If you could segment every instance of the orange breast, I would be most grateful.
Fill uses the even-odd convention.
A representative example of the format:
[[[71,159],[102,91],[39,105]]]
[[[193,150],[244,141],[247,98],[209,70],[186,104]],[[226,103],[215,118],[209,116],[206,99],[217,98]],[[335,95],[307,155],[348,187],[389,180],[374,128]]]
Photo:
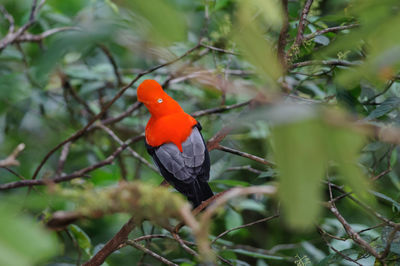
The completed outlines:
[[[175,144],[179,149],[182,153],[182,142],[184,142],[190,134],[193,126],[198,122],[194,118],[183,112],[172,114],[171,115],[163,116],[157,119],[151,118],[148,123],[145,130],[146,138],[147,143],[152,146],[159,146],[166,143],[171,142]]]

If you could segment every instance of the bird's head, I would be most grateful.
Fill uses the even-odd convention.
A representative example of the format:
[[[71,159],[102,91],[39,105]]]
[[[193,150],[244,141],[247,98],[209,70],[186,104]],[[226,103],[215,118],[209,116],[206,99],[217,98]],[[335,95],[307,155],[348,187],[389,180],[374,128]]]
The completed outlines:
[[[137,97],[138,101],[143,103],[147,108],[152,115],[156,117],[160,117],[161,116],[179,112],[183,112],[182,108],[180,107],[178,103],[174,100],[166,93],[164,91],[159,83],[155,80],[147,79],[140,84],[137,89]]]

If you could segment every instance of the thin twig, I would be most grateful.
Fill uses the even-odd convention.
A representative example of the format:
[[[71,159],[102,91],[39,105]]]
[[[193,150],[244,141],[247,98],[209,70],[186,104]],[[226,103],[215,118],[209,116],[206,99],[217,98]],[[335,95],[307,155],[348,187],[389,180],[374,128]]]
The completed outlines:
[[[17,166],[19,166],[19,161],[17,161],[17,156],[25,149],[25,145],[26,144],[22,143],[18,145],[13,151],[6,159],[0,160],[0,167]]]
[[[332,197],[331,186],[328,182],[328,186],[330,190],[330,198],[331,200],[329,206],[329,210],[335,215],[338,220],[343,226],[345,230],[352,240],[362,247],[365,250],[375,257],[379,260],[380,260],[380,256],[375,249],[370,246],[368,242],[361,238],[357,232],[355,232],[351,226],[339,212],[335,205],[336,204],[332,201]]]
[[[328,28],[321,30],[315,32],[304,36],[303,39],[303,41],[306,41],[314,38],[317,36],[327,33],[331,32],[335,32],[344,30],[354,28],[359,26],[359,24],[351,24],[349,25],[338,26],[334,27]]]
[[[349,66],[347,67],[354,66],[358,66],[362,63],[357,61],[350,62],[350,61],[335,59],[331,59],[333,60],[313,60],[295,63],[291,64],[289,67],[290,69],[307,66],[314,65],[323,65],[342,66]]]
[[[230,105],[212,108],[204,110],[197,111],[193,113],[192,114],[193,117],[199,117],[207,115],[216,113],[220,113],[226,111],[242,107],[247,105],[251,103],[253,101],[249,100],[244,102]]]
[[[220,48],[219,48],[209,45],[202,43],[201,42],[201,46],[209,49],[215,51],[222,53],[234,55],[239,55],[238,53],[231,51]]]
[[[9,13],[8,12],[3,5],[0,5],[0,12],[2,12],[4,16],[7,20],[9,23],[9,28],[8,32],[14,32],[15,22],[13,16]]]
[[[70,149],[71,142],[68,142],[63,148],[61,152],[61,154],[58,163],[56,174],[56,178],[61,176],[64,166],[66,160]]]
[[[176,239],[168,235],[160,234],[152,234],[150,235],[146,235],[133,239],[132,241],[136,242],[149,240],[150,239],[158,238],[167,239],[176,240]],[[183,240],[185,244],[190,245],[197,245],[193,242],[190,242],[190,241]]]
[[[194,231],[198,245],[200,253],[203,259],[209,262],[213,262],[213,255],[211,251],[210,247],[208,243],[208,234],[211,218],[220,206],[224,205],[228,201],[233,198],[250,194],[266,194],[271,195],[276,193],[276,188],[272,186],[250,186],[252,187],[234,188],[225,193],[220,197],[215,200],[213,204],[209,206],[204,211],[200,218],[200,222],[194,226],[191,226]]]
[[[28,28],[34,24],[37,11],[37,0],[33,0],[31,9],[28,22],[26,23],[22,26],[16,31],[9,31],[6,36],[2,39],[0,41],[0,52],[10,44],[12,43],[22,35]],[[42,1],[39,5],[39,7],[45,2],[42,0]],[[9,30],[14,28],[12,27],[13,28],[9,28]]]
[[[363,265],[359,263],[348,256],[344,254],[340,251],[334,248],[324,236],[322,236],[323,239],[327,246],[346,260],[347,260],[356,264],[357,265],[361,266]]]
[[[108,59],[110,63],[112,66],[114,73],[115,76],[117,81],[117,86],[121,86],[123,84],[121,76],[119,72],[118,66],[116,62],[116,61],[108,48],[104,45],[100,44],[99,46],[100,48],[104,53]]]
[[[154,252],[140,244],[136,243],[136,242],[131,240],[127,240],[126,243],[127,244],[136,248],[146,253],[163,263],[167,265],[178,266],[178,264],[176,264],[170,261],[158,254]]]
[[[31,34],[27,32],[23,34],[14,40],[13,43],[32,42],[40,42],[44,40],[44,39],[57,33],[63,32],[66,31],[78,31],[82,29],[75,27],[58,27],[60,28],[56,28],[48,30],[39,34]]]
[[[67,90],[74,99],[83,106],[87,113],[91,115],[92,116],[96,115],[95,114],[88,105],[85,100],[82,99],[71,85],[71,84],[67,76],[68,75],[66,75],[60,71],[59,72],[59,76],[61,80],[62,86],[64,90]]]
[[[140,162],[144,164],[157,173],[159,173],[158,169],[152,164],[150,163],[131,148],[129,147],[127,147],[127,149],[131,154],[134,158],[138,159]],[[124,143],[112,130],[105,126],[100,123],[97,126],[101,128],[103,130],[115,140],[118,144],[122,145]]]
[[[228,171],[235,171],[246,170],[253,173],[258,174],[262,174],[263,172],[263,171],[256,169],[252,167],[250,166],[252,165],[242,165],[244,166],[240,166],[230,167],[225,170]]]
[[[393,242],[396,237],[397,232],[400,231],[400,225],[393,228],[393,229],[390,233],[387,239],[385,248],[380,255],[380,258],[383,259],[387,257],[390,251],[391,247],[391,246]]]
[[[280,216],[281,215],[277,214],[272,216],[257,220],[257,221],[252,222],[239,226],[235,227],[225,231],[220,234],[212,241],[211,241],[210,245],[213,245],[218,239],[231,232],[239,229],[251,226],[259,223],[266,222],[270,220],[274,219]]]
[[[247,158],[263,164],[271,166],[275,166],[275,163],[269,161],[257,156],[244,152],[224,146],[220,145],[218,145],[215,149],[230,153]]]
[[[136,102],[129,107],[122,113],[115,117],[110,117],[100,121],[104,125],[108,125],[116,123],[131,115],[134,111],[138,110],[143,104],[140,102]],[[89,131],[96,127],[94,126],[90,126],[88,130]]]
[[[47,179],[33,179],[25,180],[14,182],[3,184],[0,185],[0,190],[4,190],[22,187],[30,186],[34,186],[47,185],[53,183],[58,183],[68,181],[76,178],[83,177],[89,172],[104,166],[111,164],[114,160],[116,156],[117,156],[124,150],[128,147],[128,145],[142,138],[140,136],[138,137],[134,137],[128,140],[109,156],[104,160],[92,165],[74,172],[68,175],[64,175],[57,178]]]
[[[372,103],[370,102],[372,102],[378,97],[384,94],[390,89],[393,84],[395,80],[396,79],[391,79],[393,80],[390,80],[384,90],[368,99],[365,101],[361,103],[365,105]]]

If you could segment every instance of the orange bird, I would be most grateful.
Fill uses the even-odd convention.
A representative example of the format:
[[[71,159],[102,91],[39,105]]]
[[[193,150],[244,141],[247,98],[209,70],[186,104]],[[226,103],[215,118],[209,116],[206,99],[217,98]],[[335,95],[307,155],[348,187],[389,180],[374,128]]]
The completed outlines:
[[[144,80],[137,89],[137,93],[138,101],[142,102],[150,112],[151,116],[146,126],[145,133],[146,138],[145,142],[147,150],[158,167],[163,177],[181,193],[187,197],[190,202],[196,207],[203,201],[213,196],[213,193],[207,182],[209,180],[210,164],[209,154],[203,138],[201,134],[201,125],[191,116],[184,111],[177,102],[164,92],[160,84],[154,80]]]

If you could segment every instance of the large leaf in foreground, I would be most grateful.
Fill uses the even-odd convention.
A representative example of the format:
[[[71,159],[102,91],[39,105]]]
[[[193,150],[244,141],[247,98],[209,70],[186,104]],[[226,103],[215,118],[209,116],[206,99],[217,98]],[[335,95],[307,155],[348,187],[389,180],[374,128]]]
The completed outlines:
[[[56,238],[40,227],[37,222],[30,218],[19,216],[11,207],[0,206],[1,217],[0,222],[0,265],[9,265],[30,266],[48,259],[56,254],[58,249]]]
[[[363,137],[356,132],[344,127],[333,125],[323,117],[310,117],[305,119],[297,119],[293,121],[287,121],[274,127],[273,134],[276,161],[280,174],[280,190],[279,194],[288,223],[294,228],[307,228],[315,222],[321,209],[322,193],[321,181],[325,178],[325,174],[328,169],[328,163],[333,162],[344,183],[348,184],[357,195],[367,198],[368,184],[357,163],[359,152],[364,141]],[[293,117],[297,114],[286,114]]]

